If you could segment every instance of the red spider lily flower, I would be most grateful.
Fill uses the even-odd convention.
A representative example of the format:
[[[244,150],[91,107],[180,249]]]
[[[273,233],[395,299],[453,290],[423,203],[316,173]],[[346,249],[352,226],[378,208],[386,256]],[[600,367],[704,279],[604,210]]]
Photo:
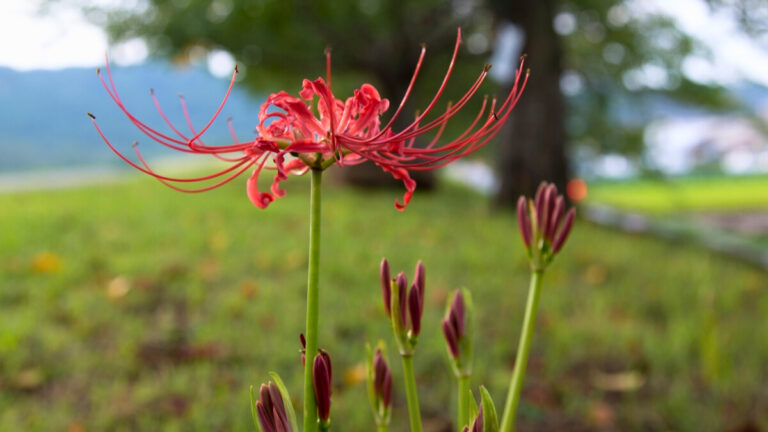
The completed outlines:
[[[182,104],[190,132],[185,134],[171,124],[155,99],[157,110],[174,134],[165,134],[149,127],[127,111],[115,88],[108,64],[108,82],[99,75],[110,96],[134,125],[152,140],[176,150],[189,153],[208,154],[231,163],[230,167],[207,176],[192,178],[174,178],[161,175],[152,170],[138,151],[139,165],[117,151],[100,130],[93,117],[97,130],[109,147],[130,165],[156,178],[168,186],[184,192],[199,192],[212,189],[230,181],[248,169],[253,168],[247,187],[248,196],[257,207],[264,208],[285,192],[278,185],[291,173],[301,174],[310,169],[323,170],[335,162],[341,165],[352,165],[370,161],[403,182],[406,189],[402,202],[395,201],[396,208],[402,210],[407,206],[417,185],[408,171],[431,170],[444,166],[480,148],[496,135],[516,104],[526,84],[528,74],[522,75],[522,60],[512,90],[503,100],[485,98],[479,111],[467,129],[449,142],[437,145],[449,120],[466,106],[487,76],[489,67],[485,67],[464,95],[438,115],[430,116],[446,87],[453,70],[461,40],[461,32],[459,28],[451,61],[441,84],[432,100],[413,122],[398,132],[392,131],[392,125],[399,116],[410,95],[422,65],[426,50],[423,46],[411,80],[403,98],[389,121],[382,127],[381,116],[390,105],[371,84],[364,84],[344,101],[334,96],[331,87],[330,51],[326,51],[326,79],[304,80],[298,98],[282,91],[270,95],[261,107],[257,129],[260,135],[251,141],[239,141],[230,127],[234,143],[220,146],[207,146],[200,139],[219,114],[230,93],[237,73],[236,68],[224,100],[209,122],[197,132],[192,126],[182,98]],[[276,171],[270,192],[259,191],[257,181],[260,174],[265,167]],[[434,131],[434,137],[425,146],[416,144],[416,137]],[[215,181],[215,183],[196,188],[182,188],[179,183]]]

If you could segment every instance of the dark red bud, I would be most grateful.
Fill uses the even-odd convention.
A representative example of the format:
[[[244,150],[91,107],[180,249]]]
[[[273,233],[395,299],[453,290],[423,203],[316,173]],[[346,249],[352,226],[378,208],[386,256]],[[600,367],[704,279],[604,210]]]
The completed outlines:
[[[478,414],[473,423],[472,430],[472,432],[483,432],[483,409],[482,404],[479,409]]]
[[[554,237],[560,224],[565,207],[565,202],[563,196],[558,196],[555,201],[554,206],[551,212],[547,229],[545,233],[545,236],[550,243],[554,242]]]
[[[542,213],[538,230],[545,238],[551,216],[551,212],[554,205],[556,194],[556,186],[553,184],[549,184],[545,190],[543,196]]]
[[[386,315],[389,317],[391,313],[391,284],[390,267],[388,262],[386,258],[383,258],[381,262],[380,269],[381,286],[382,290],[383,299],[385,307]]]
[[[544,181],[539,186],[535,195],[534,205],[536,212],[536,220],[539,230],[541,229],[542,223],[544,197],[547,185]]]
[[[303,333],[300,333],[299,338],[300,338],[300,342],[302,347],[300,351],[301,353],[301,357],[302,365],[305,365],[306,359],[306,341],[305,337]]]
[[[380,349],[377,349],[373,359],[374,375],[374,391],[377,396],[380,397],[385,407],[389,407],[391,403],[392,379],[391,371],[386,362]]]
[[[553,253],[557,253],[561,249],[567,238],[572,228],[575,216],[575,208],[571,208],[566,215],[564,222],[559,234],[555,240],[553,244],[552,249]]]
[[[278,418],[284,422],[287,420],[286,410],[283,401],[282,396],[276,384],[270,381],[269,386],[269,391],[275,415],[276,421]]]
[[[457,290],[451,305],[451,310],[450,315],[455,316],[456,327],[455,327],[457,335],[460,339],[465,333],[465,305],[463,297],[461,291]]]
[[[459,356],[458,341],[456,333],[452,324],[447,318],[442,321],[442,327],[444,335],[450,351],[454,358],[458,358]]]
[[[276,432],[291,432],[291,428],[288,422],[287,418],[283,417],[281,413],[277,411],[277,408],[273,408],[273,416],[275,420]],[[282,414],[285,414],[284,411]]]
[[[259,396],[260,400],[265,406],[266,412],[271,414],[273,405],[272,404],[271,397],[268,386],[264,384],[260,385]]]
[[[276,428],[274,425],[274,421],[272,416],[272,412],[267,412],[267,411],[262,401],[257,401],[256,406],[258,417],[259,422],[264,432],[276,432]]]
[[[381,391],[381,396],[383,404],[386,408],[391,407],[392,393],[392,378],[391,369],[387,368],[383,384]]]
[[[407,280],[407,276],[402,272],[397,275],[396,279],[396,283],[398,288],[399,300],[400,311],[401,317],[401,323],[404,327],[406,324],[406,312]]]
[[[408,308],[411,325],[412,336],[418,336],[420,332],[423,302],[423,298],[421,296],[421,292],[415,284],[413,285],[410,291],[408,301]]]
[[[330,416],[331,398],[332,368],[330,358],[326,352],[321,350],[315,357],[313,364],[313,379],[317,409],[317,414],[319,419],[324,422],[328,421]]]
[[[416,266],[414,277],[414,285],[418,287],[418,288],[421,293],[422,297],[425,289],[425,267],[422,261],[420,259]]]
[[[524,196],[520,196],[518,200],[517,207],[517,215],[519,227],[521,232],[523,241],[526,247],[526,248],[530,248],[532,240],[532,230],[529,215],[527,201]]]

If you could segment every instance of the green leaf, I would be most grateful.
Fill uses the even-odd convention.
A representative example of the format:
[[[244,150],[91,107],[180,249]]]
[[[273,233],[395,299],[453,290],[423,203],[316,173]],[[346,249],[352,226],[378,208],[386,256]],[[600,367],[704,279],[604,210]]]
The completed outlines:
[[[469,393],[469,397],[471,402],[469,408],[469,425],[471,425],[474,420],[477,416],[479,412],[479,408],[472,392],[470,388]]]
[[[374,413],[374,417],[378,417],[378,408],[376,402],[374,383],[373,353],[370,344],[366,344],[366,372],[367,382],[366,384],[369,403]]]
[[[480,389],[481,395],[481,401],[483,409],[483,432],[498,432],[499,430],[497,413],[495,406],[489,393],[485,387],[481,385]]]
[[[276,372],[270,372],[270,376],[273,380],[277,386],[280,391],[286,411],[291,428],[295,431],[299,431],[297,419],[291,399],[288,390],[279,376]]]

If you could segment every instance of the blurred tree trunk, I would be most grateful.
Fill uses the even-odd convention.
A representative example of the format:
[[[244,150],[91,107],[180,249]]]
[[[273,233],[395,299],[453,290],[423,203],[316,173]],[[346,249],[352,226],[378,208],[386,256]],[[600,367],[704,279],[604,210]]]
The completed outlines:
[[[542,180],[554,182],[562,191],[569,173],[565,152],[564,102],[559,83],[562,70],[561,61],[562,52],[559,38],[552,27],[557,0],[521,1],[491,0],[499,19],[511,21],[523,30],[525,39],[523,52],[529,55],[525,61],[532,72],[524,93],[506,125],[500,133],[501,141],[498,167],[500,182],[497,203],[503,206],[513,206],[520,194],[531,195]]]

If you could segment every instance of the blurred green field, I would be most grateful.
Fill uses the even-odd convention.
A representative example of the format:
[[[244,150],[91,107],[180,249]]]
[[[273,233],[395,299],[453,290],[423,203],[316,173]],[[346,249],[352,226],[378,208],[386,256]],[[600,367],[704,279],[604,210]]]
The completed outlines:
[[[248,385],[262,383],[271,369],[280,373],[299,402],[301,383],[298,335],[303,326],[308,202],[308,179],[290,179],[287,195],[264,212],[249,205],[242,180],[204,195],[177,194],[146,178],[116,185],[0,196],[0,431],[249,431]],[[619,233],[579,222],[562,255],[548,271],[520,413],[522,430],[717,431],[752,424],[768,429],[768,343],[768,274],[745,265],[689,246]],[[386,255],[395,270],[411,272],[419,257],[427,266],[427,300],[423,334],[415,360],[427,431],[448,431],[452,417],[443,408],[453,404],[451,375],[445,356],[439,324],[447,294],[457,287],[471,288],[479,314],[474,385],[487,384],[498,405],[503,404],[524,308],[528,274],[512,213],[493,212],[484,198],[450,185],[435,193],[418,192],[404,214],[392,208],[401,192],[346,189],[325,184],[321,284],[321,345],[333,355],[335,374],[333,430],[341,432],[374,430],[359,370],[365,343],[383,339],[393,346],[380,301],[378,263]],[[395,379],[394,432],[407,431],[407,416],[398,360],[390,353]],[[628,186],[623,195],[638,197],[644,189]],[[649,208],[659,208],[651,192],[644,192]]]
[[[666,180],[641,180],[633,179],[628,181],[600,182],[589,185],[588,202],[596,202],[610,205],[622,209],[654,214],[677,212],[745,210],[764,208],[768,207],[768,176],[750,176],[736,177],[715,176],[711,177],[695,177]]]

